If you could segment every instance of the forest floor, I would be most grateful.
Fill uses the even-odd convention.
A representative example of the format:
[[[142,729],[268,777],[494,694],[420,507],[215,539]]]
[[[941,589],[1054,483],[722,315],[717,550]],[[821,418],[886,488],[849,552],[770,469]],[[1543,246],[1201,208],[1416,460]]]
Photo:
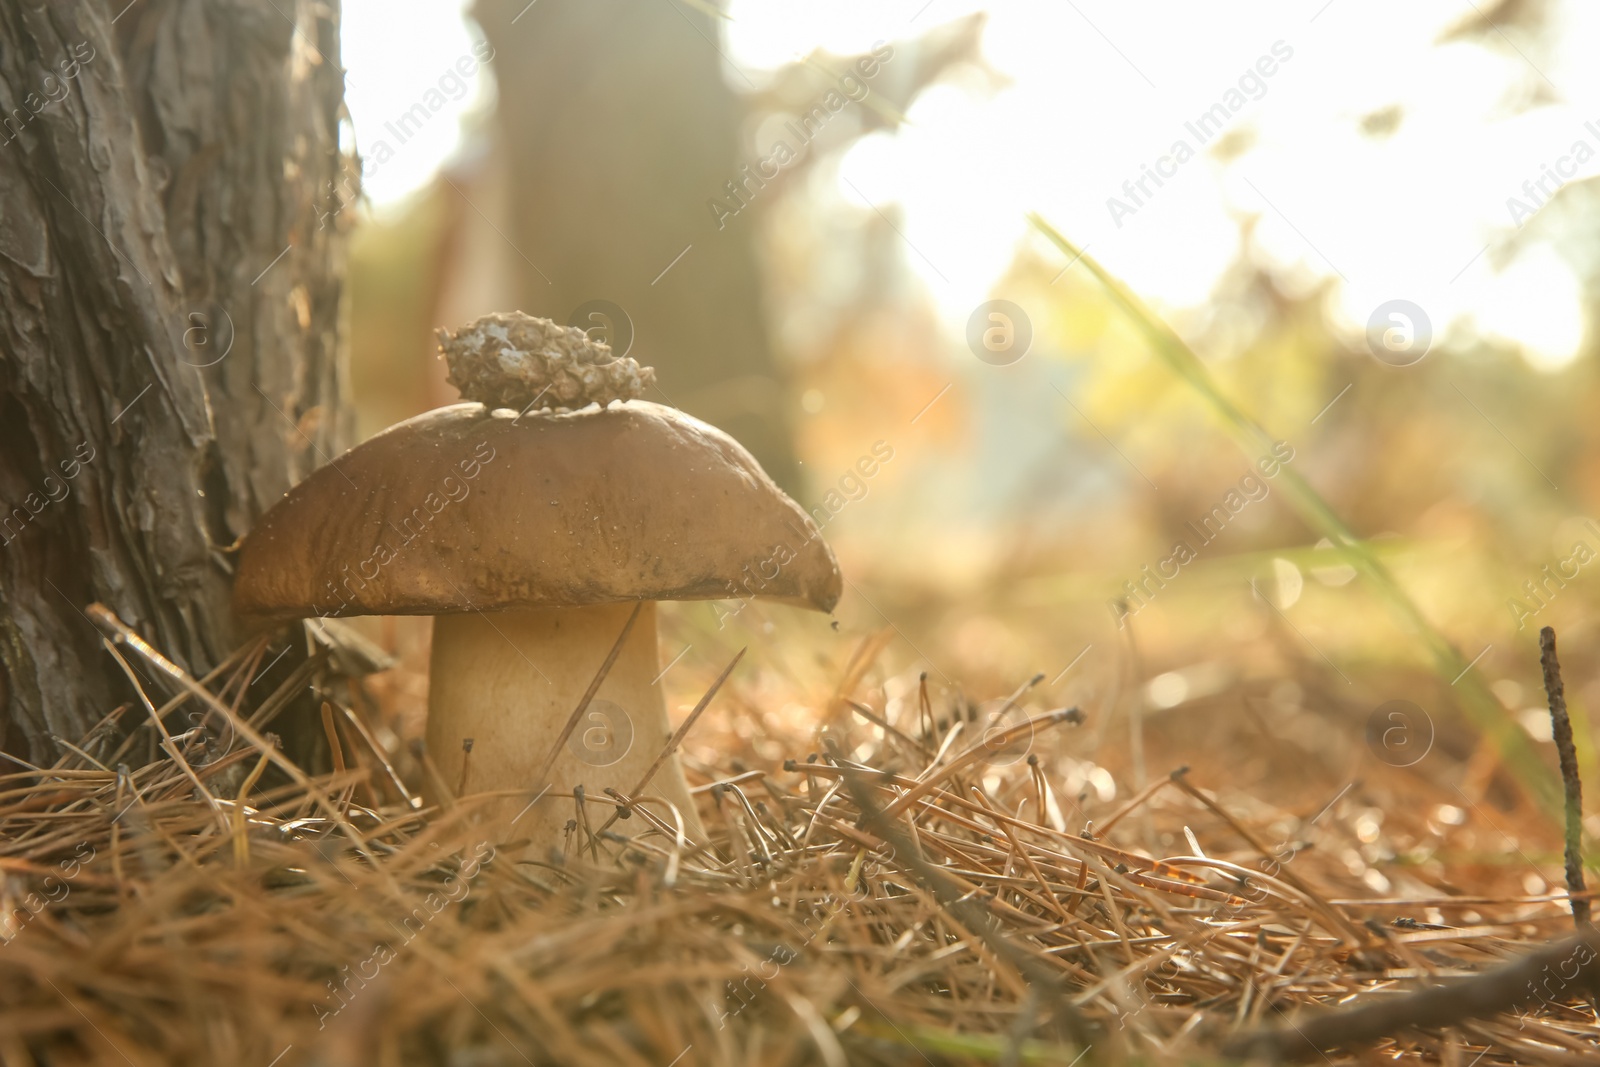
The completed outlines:
[[[1128,692],[1070,708],[1048,699],[1054,679],[935,678],[903,666],[890,629],[822,643],[806,629],[775,634],[785,656],[752,656],[713,698],[687,740],[684,760],[711,838],[707,848],[674,837],[605,798],[548,797],[578,818],[561,855],[529,858],[527,846],[486,833],[471,798],[424,809],[414,738],[425,684],[425,644],[407,637],[398,667],[358,682],[329,676],[326,656],[268,678],[282,635],[255,640],[205,679],[193,680],[136,640],[114,643],[165,722],[178,723],[147,766],[127,758],[153,733],[146,707],[125,706],[50,766],[0,778],[0,864],[5,870],[0,953],[0,1064],[29,1064],[632,1064],[1188,1064],[1240,1062],[1246,1035],[1265,1034],[1283,1057],[1322,1063],[1578,1064],[1600,1056],[1600,1022],[1565,956],[1516,1010],[1379,1037],[1361,1050],[1318,1049],[1308,1036],[1332,1013],[1496,967],[1573,936],[1557,822],[1528,801],[1471,734],[1429,721],[1426,761],[1384,755],[1382,732],[1354,724],[1310,661],[1273,680],[1243,672],[1146,718]],[[285,702],[312,681],[322,688],[332,770],[317,774],[292,765],[265,736]],[[682,718],[737,652],[737,639],[686,612],[666,635],[697,650],[666,683]]]

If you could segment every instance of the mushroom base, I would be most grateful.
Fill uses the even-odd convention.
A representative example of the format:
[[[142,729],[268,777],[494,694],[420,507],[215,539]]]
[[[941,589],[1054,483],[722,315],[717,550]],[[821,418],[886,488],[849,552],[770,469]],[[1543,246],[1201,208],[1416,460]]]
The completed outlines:
[[[551,751],[634,608],[632,603],[447,615],[434,618],[427,737],[428,752],[452,795],[514,790],[517,794],[482,807],[486,825],[496,827],[502,839],[529,840],[532,853],[544,858],[552,847],[575,857],[581,839],[563,828],[577,814],[573,786],[583,786],[589,829],[596,831],[616,811],[603,790],[632,791],[669,741],[672,731],[660,689],[655,603],[646,602],[618,658],[551,767],[548,793],[530,808],[529,802],[545,784],[537,779]],[[662,799],[677,808],[690,839],[704,841],[704,832],[675,755],[664,762],[643,791],[649,810],[671,826],[674,818]],[[643,832],[645,820],[636,815],[614,828],[627,835]],[[463,740],[474,742],[463,776]],[[428,799],[437,803],[441,784],[429,782]]]

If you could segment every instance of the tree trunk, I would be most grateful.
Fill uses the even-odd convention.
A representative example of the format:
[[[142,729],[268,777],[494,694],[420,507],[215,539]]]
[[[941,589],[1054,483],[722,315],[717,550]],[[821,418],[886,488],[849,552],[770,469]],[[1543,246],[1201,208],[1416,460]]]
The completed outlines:
[[[0,12],[0,553],[0,747],[35,762],[55,760],[54,735],[74,741],[130,692],[81,609],[101,600],[169,657],[197,674],[215,664],[237,640],[228,605],[233,544],[288,487],[335,453],[340,443],[342,232],[336,188],[350,161],[340,150],[344,81],[337,63],[339,0],[8,0]]]
[[[500,253],[512,270],[521,310],[588,329],[599,328],[615,349],[625,333],[633,336],[631,356],[658,369],[659,395],[652,396],[715,424],[744,444],[778,483],[793,491],[799,478],[791,438],[791,403],[766,330],[755,227],[749,218],[719,220],[709,203],[742,178],[740,129],[746,109],[723,77],[718,22],[697,5],[609,0],[529,5],[526,0],[479,0],[473,11],[492,45],[498,90],[495,120],[508,153],[512,215]]]

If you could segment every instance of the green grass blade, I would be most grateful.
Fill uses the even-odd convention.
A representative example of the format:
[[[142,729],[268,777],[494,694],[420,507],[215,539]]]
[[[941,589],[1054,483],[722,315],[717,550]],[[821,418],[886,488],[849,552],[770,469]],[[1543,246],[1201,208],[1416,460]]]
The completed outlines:
[[[1494,741],[1502,759],[1542,809],[1560,825],[1563,810],[1560,785],[1538,756],[1530,739],[1499,703],[1478,672],[1468,670],[1469,662],[1425,616],[1383,563],[1296,470],[1285,464],[1280,471],[1281,485],[1293,508],[1310,527],[1329,539],[1404,625],[1422,639],[1437,674],[1460,693],[1460,703],[1477,728]],[[1029,214],[1029,222],[1066,255],[1085,266],[1173,372],[1190,384],[1252,461],[1268,453],[1275,439],[1222,391],[1206,367],[1186,342],[1119,280],[1037,214]]]

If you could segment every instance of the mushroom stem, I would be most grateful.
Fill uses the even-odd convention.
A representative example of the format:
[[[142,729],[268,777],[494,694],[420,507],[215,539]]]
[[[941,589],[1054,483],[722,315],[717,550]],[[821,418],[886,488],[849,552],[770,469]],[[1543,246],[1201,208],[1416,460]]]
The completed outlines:
[[[473,740],[468,793],[515,790],[522,793],[484,808],[489,820],[510,837],[529,840],[541,859],[552,847],[574,855],[581,842],[567,840],[563,828],[575,815],[573,787],[581,784],[585,796],[609,809],[604,789],[633,790],[673,735],[660,688],[655,602],[647,602],[599,690],[554,760],[547,783],[535,779],[635,606],[629,603],[441,615],[434,619],[427,735],[428,749],[446,783],[460,780],[464,740]],[[704,833],[675,754],[658,769],[642,796],[663,798],[678,808],[690,838],[704,840]],[[605,820],[600,809],[592,809],[588,821],[595,828]],[[548,783],[550,791],[530,809],[527,803]],[[671,823],[670,815],[658,803],[652,809]],[[639,824],[618,824],[625,833]]]

